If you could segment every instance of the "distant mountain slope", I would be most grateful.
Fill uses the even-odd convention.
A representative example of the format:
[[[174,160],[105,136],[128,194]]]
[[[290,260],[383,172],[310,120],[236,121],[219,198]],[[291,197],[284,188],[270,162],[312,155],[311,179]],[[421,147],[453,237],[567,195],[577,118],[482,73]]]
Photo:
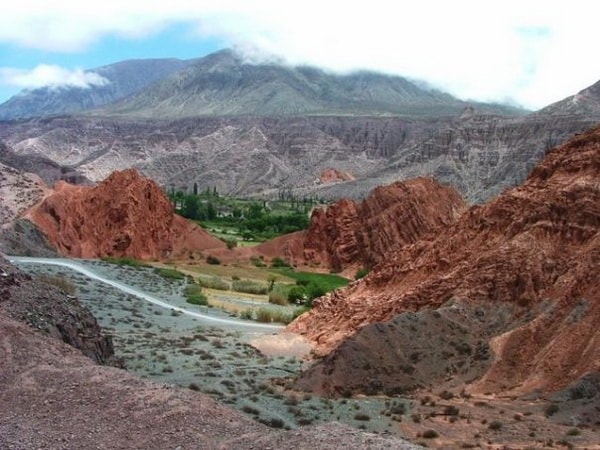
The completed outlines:
[[[14,96],[0,106],[0,120],[7,120],[63,114],[71,114],[97,107],[122,99],[137,92],[158,80],[164,78],[185,67],[190,62],[176,59],[145,59],[141,60],[128,60],[86,71],[97,74],[109,81],[106,85],[98,86],[91,86],[87,88],[71,87],[49,88],[42,88],[31,90],[26,90]]]
[[[125,100],[98,110],[93,114],[102,115],[153,118],[175,118],[218,115],[287,116],[316,115],[391,115],[432,116],[453,115],[461,112],[469,103],[437,90],[422,88],[405,78],[369,72],[358,72],[346,75],[335,75],[313,67],[291,67],[278,64],[249,64],[230,50],[223,50],[200,59],[177,73]],[[490,113],[511,114],[524,112],[514,108],[497,105],[477,104],[477,110]]]
[[[538,113],[549,115],[571,115],[594,116],[600,116],[600,80],[594,84],[582,90],[576,94],[568,97],[562,100],[552,104],[540,110]]]

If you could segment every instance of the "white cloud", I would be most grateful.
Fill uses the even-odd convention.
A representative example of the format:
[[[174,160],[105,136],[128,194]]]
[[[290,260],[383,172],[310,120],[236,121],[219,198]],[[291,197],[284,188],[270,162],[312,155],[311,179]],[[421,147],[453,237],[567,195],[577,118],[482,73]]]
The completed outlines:
[[[68,87],[88,88],[91,86],[100,86],[110,83],[107,79],[93,72],[87,72],[81,69],[70,70],[58,66],[41,64],[31,70],[26,70],[4,67],[0,67],[0,78],[4,84],[10,85],[25,89],[32,89],[44,87],[58,88],[59,87]]]
[[[360,1],[306,0],[294,3],[278,0],[173,0],[169,1],[143,0],[90,2],[22,0],[5,5],[0,20],[0,41],[53,51],[81,51],[107,34],[128,38],[142,38],[175,23],[195,24],[199,36],[216,37],[239,48],[276,55],[293,64],[305,63],[342,71],[365,68],[422,79],[462,97],[483,100],[514,100],[534,109],[574,93],[600,79],[600,59],[593,54],[597,38],[597,11],[592,1],[572,0],[568,3],[533,0],[509,0],[490,2],[467,0]]]

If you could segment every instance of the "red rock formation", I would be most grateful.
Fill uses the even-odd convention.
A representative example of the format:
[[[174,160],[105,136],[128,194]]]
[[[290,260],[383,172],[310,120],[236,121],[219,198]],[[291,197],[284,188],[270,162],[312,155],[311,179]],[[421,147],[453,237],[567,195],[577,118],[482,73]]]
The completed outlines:
[[[60,253],[75,257],[92,258],[106,256],[125,256],[143,259],[163,258],[210,248],[223,248],[225,244],[207,233],[199,227],[174,214],[172,205],[156,183],[142,177],[133,169],[120,172],[115,172],[99,185],[92,187],[73,186],[64,182],[57,183],[53,192],[24,216],[34,223],[47,237]]]
[[[350,181],[356,179],[350,172],[346,171],[341,171],[337,169],[333,168],[329,168],[322,171],[319,177],[319,182],[322,184],[337,183],[335,182]]]
[[[429,178],[419,178],[396,183],[374,189],[364,201],[341,200],[325,209],[317,209],[313,211],[309,229],[305,232],[297,233],[292,237],[287,236],[274,240],[267,245],[260,246],[256,249],[268,256],[283,256],[295,264],[305,264],[340,271],[362,267],[372,267],[383,259],[391,250],[416,241],[423,235],[440,229],[451,223],[466,210],[466,205],[457,192],[450,187],[444,186]]]
[[[490,368],[472,388],[478,391],[530,392],[536,389],[553,391],[564,387],[587,373],[600,370],[600,282],[598,271],[600,264],[600,126],[577,137],[550,153],[532,172],[524,184],[503,194],[485,206],[473,207],[454,224],[413,244],[387,255],[386,261],[364,279],[343,290],[316,300],[312,311],[300,317],[288,327],[289,331],[302,333],[314,342],[320,355],[328,353],[344,340],[368,324],[390,320],[399,313],[437,308],[453,300],[464,304],[505,304],[516,310],[515,317],[521,317],[521,325],[507,329],[489,341],[494,358]]]

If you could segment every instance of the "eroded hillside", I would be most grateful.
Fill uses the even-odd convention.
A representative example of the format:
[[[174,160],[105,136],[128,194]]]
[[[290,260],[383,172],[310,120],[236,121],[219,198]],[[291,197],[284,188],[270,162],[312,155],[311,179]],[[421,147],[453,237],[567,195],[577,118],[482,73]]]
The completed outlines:
[[[600,128],[594,128],[549,153],[523,184],[481,207],[473,207],[456,222],[444,230],[389,254],[385,261],[362,281],[315,301],[313,310],[293,322],[288,329],[303,334],[313,341],[319,354],[328,356],[308,371],[301,383],[331,393],[366,391],[369,381],[380,387],[414,388],[434,382],[457,380],[470,381],[472,392],[496,392],[522,394],[534,391],[556,391],[600,369],[600,336],[597,325],[600,321],[600,299],[598,295],[600,252]],[[391,359],[391,352],[402,356]]]
[[[431,178],[418,178],[376,188],[363,201],[341,200],[326,208],[320,208],[313,211],[309,229],[293,236],[284,236],[257,247],[257,251],[284,257],[296,265],[301,264],[339,272],[356,270],[362,268],[370,268],[382,261],[393,250],[414,242],[427,233],[434,232],[448,225],[458,218],[468,207],[457,192],[450,187],[441,185]]]
[[[201,228],[174,214],[172,205],[164,193],[155,182],[142,177],[134,170],[114,173],[103,182],[93,187],[71,185],[60,181],[52,193],[25,214],[47,238],[50,243],[63,255],[92,258],[104,256],[126,256],[144,259],[160,258],[193,254],[207,248],[224,248],[225,244],[207,233]]]

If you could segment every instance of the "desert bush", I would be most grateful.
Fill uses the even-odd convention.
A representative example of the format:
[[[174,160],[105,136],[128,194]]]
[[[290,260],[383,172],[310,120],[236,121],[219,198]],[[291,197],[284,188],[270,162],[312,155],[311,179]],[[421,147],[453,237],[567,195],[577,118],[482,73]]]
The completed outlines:
[[[266,267],[266,265],[262,259],[262,258],[254,256],[250,258],[251,263],[256,267]]]
[[[248,293],[252,294],[263,295],[267,294],[268,286],[262,283],[250,280],[233,280],[232,283],[232,288],[234,291]]]
[[[446,391],[442,391],[439,395],[442,399],[447,400],[454,398],[454,394],[452,392],[445,390]]]
[[[206,262],[209,264],[214,265],[220,265],[221,263],[221,262],[217,257],[210,255],[209,254],[206,258]]]
[[[371,419],[371,418],[368,414],[362,413],[357,413],[356,415],[355,413],[354,419],[358,421],[370,421]]]
[[[42,274],[37,277],[41,281],[55,286],[62,290],[65,294],[73,296],[76,292],[76,286],[71,282],[65,278],[61,276],[56,276]]]
[[[449,405],[444,408],[444,414],[452,416],[458,416],[459,414],[459,408],[455,406],[451,405]]]
[[[202,286],[198,284],[191,284],[185,287],[184,294],[187,303],[198,305],[208,305],[208,301],[207,296],[203,294],[202,290]]]
[[[432,429],[427,429],[422,433],[422,437],[428,439],[433,439],[439,437],[439,433],[436,431]]]
[[[290,263],[287,261],[279,257],[276,257],[271,260],[271,267],[278,268],[284,268],[291,267]]]
[[[492,430],[497,431],[501,429],[503,425],[502,424],[500,421],[493,421],[489,424],[488,428]]]
[[[148,268],[153,267],[146,263],[132,258],[126,257],[114,257],[108,256],[100,258],[102,261],[111,263],[116,264],[122,266],[128,266],[135,267]]]
[[[229,239],[222,239],[225,243],[228,249],[232,249],[236,247],[238,243],[236,239],[231,238]]]
[[[240,311],[238,314],[239,317],[246,320],[252,320],[254,317],[253,310],[251,309],[247,309]]]
[[[165,278],[173,280],[182,280],[186,278],[185,274],[175,269],[169,268],[155,268],[153,272]]]
[[[552,403],[545,408],[544,412],[546,417],[549,417],[553,415],[559,411],[559,407],[557,404],[553,403]]]

